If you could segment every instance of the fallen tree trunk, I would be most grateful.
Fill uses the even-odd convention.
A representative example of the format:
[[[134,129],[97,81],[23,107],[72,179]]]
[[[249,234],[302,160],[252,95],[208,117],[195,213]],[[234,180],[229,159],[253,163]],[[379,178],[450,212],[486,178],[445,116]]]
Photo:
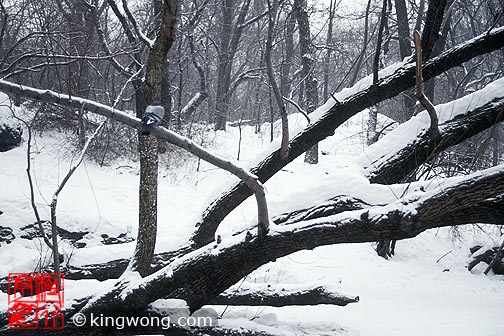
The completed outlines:
[[[394,134],[387,135],[372,147],[380,148],[383,142],[388,142],[390,137],[395,144],[394,150],[390,151],[388,146],[384,146],[385,150],[377,151],[371,156],[366,153],[365,160],[372,162],[364,163],[365,173],[373,183],[383,182],[388,184],[397,182],[403,179],[420,165],[444,150],[459,143],[484,130],[492,127],[502,120],[502,107],[504,103],[504,95],[497,97],[488,96],[470,110],[465,110],[440,125],[440,137],[435,139],[424,133],[419,135],[413,134],[408,138],[401,138],[402,142],[398,142]],[[340,195],[316,206],[287,213],[274,217],[272,222],[283,225],[294,223],[304,220],[313,219],[335,214],[345,211],[368,208],[372,205],[352,197]],[[70,266],[65,273],[66,279],[97,279],[101,281],[108,279],[119,278],[129,262],[127,259],[117,259],[106,263],[86,265],[78,267]],[[152,264],[151,274],[167,265],[175,257],[180,256],[195,249],[187,246],[175,251],[162,253],[155,255]],[[504,210],[495,207],[494,203],[480,202],[475,207],[488,209],[488,222],[497,224],[503,217]],[[418,121],[413,119],[398,127],[408,130],[418,128]],[[455,113],[458,100],[449,105],[445,105],[445,108]],[[476,211],[469,210],[459,213],[470,219]],[[487,88],[474,93],[479,93]]]
[[[118,281],[112,290],[89,301],[81,311],[86,314],[104,312],[111,314],[137,314],[143,312],[151,302],[161,298],[176,298],[185,300],[190,310],[195,311],[262,265],[297,251],[329,244],[370,242],[384,240],[411,238],[428,229],[438,227],[472,223],[475,218],[483,222],[488,214],[480,211],[469,220],[456,214],[469,208],[476,210],[474,204],[504,194],[504,164],[461,179],[455,178],[441,188],[427,192],[420,192],[384,206],[376,206],[369,209],[350,211],[313,220],[303,221],[295,224],[276,226],[264,237],[250,237],[245,233],[232,237],[218,244],[210,244],[173,261],[170,265],[144,279],[133,279],[128,275]]]
[[[419,135],[411,134],[410,130],[422,126],[417,119],[410,119],[370,148],[372,152],[379,148],[378,153],[368,154],[363,158],[366,175],[372,183],[392,184],[400,182],[417,168],[448,148],[461,143],[465,140],[485,130],[495,126],[503,120],[504,100],[504,78],[498,80],[485,88],[470,95],[444,105],[438,106],[437,110],[443,109],[456,115],[439,126],[439,136],[435,137],[430,136],[427,130],[429,125],[425,125],[426,131]],[[384,142],[398,141],[397,137],[394,138],[395,133],[410,133],[409,138],[401,139],[402,143],[396,143],[392,151],[389,146],[382,146]],[[479,104],[466,111],[465,101],[480,100]],[[488,98],[484,94],[495,89],[499,96]]]
[[[240,163],[234,160],[226,159],[209,151],[188,138],[162,127],[154,127],[151,132],[154,136],[164,139],[170,143],[186,150],[199,158],[233,174],[241,180],[250,190],[256,197],[258,213],[258,225],[260,234],[264,234],[268,231],[269,221],[268,209],[264,190],[263,186],[258,177],[241,167]],[[59,93],[49,90],[42,90],[10,82],[0,79],[0,91],[39,101],[54,103],[79,109],[84,109],[91,112],[120,122],[141,131],[143,127],[140,120],[112,107],[91,100]]]
[[[308,289],[282,288],[274,291],[269,289],[260,291],[248,290],[241,290],[223,293],[210,301],[210,304],[215,305],[248,306],[267,306],[280,307],[298,305],[309,305],[328,304],[341,306],[345,306],[350,303],[355,303],[359,301],[359,296],[348,296],[341,294],[332,292],[322,286],[318,286]]]
[[[334,96],[335,103],[330,103],[328,108],[319,119],[310,125],[290,141],[290,152],[287,159],[281,159],[277,150],[260,163],[249,173],[242,169],[233,170],[233,174],[238,174],[245,182],[238,183],[208,206],[197,225],[196,231],[192,238],[195,248],[202,246],[214,240],[215,231],[222,220],[234,209],[252,194],[251,187],[255,192],[258,204],[259,222],[262,232],[267,231],[267,209],[262,184],[287,164],[320,141],[333,134],[335,129],[355,114],[386,99],[390,98],[409,88],[413,87],[415,80],[415,63],[410,59],[407,63],[403,63],[390,74],[390,68],[384,69],[380,78],[376,83],[372,83],[369,77],[357,83],[355,87],[364,87],[364,89],[354,91],[348,90]],[[432,78],[451,68],[459,65],[472,58],[498,49],[504,46],[504,27],[500,27],[476,37],[458,46],[446,51],[439,56],[430,60],[423,65],[424,80]],[[65,95],[56,94],[50,91],[32,89],[8,82],[0,79],[0,90],[33,99],[56,103],[77,108],[85,108],[89,111],[104,115],[133,127],[140,129],[141,125],[138,120],[102,104],[76,97],[69,98]],[[202,148],[197,145],[161,128],[156,128],[154,133],[200,156]],[[210,162],[229,171],[229,162],[223,160],[214,160]]]
[[[329,136],[333,135],[336,128],[359,112],[389,98],[393,97],[405,90],[413,87],[415,83],[415,63],[411,57],[408,62],[399,66],[389,75],[390,68],[382,70],[378,83],[372,84],[371,78],[367,78],[355,84],[354,88],[364,87],[363,89],[355,90],[350,89],[334,96],[339,102],[327,103],[331,107],[319,118],[290,140],[289,147],[289,156],[285,159],[280,158],[278,149],[255,166],[251,171],[263,183],[300,155],[317,143]],[[427,80],[436,76],[475,57],[504,47],[504,27],[500,27],[448,50],[423,64],[423,79]],[[211,203],[204,212],[201,219],[197,224],[197,229],[192,238],[195,247],[200,247],[214,240],[215,231],[222,220],[234,209],[252,194],[245,184],[240,182],[236,184]]]

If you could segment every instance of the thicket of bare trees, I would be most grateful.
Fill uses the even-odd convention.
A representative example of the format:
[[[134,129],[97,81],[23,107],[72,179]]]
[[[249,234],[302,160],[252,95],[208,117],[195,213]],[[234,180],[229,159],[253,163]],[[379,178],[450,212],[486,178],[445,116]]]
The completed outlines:
[[[344,14],[338,10],[343,1],[332,1],[326,5],[303,0],[221,0],[159,0],[135,2],[124,0],[1,1],[0,12],[0,90],[9,94],[14,102],[41,109],[35,126],[40,130],[62,128],[75,131],[75,145],[82,148],[104,117],[110,120],[95,141],[95,157],[101,165],[126,152],[139,158],[141,169],[139,192],[139,230],[134,257],[67,271],[68,277],[80,278],[85,270],[89,278],[120,278],[110,291],[69,308],[69,316],[79,311],[142,315],[150,303],[160,298],[184,299],[192,311],[211,303],[241,304],[224,294],[225,290],[262,265],[299,250],[330,244],[380,241],[378,253],[386,258],[393,253],[393,240],[412,237],[429,228],[474,223],[503,224],[504,169],[502,165],[502,117],[504,109],[503,72],[504,48],[504,8],[499,0],[479,1],[425,0],[368,1],[364,11]],[[351,117],[366,111],[370,114],[369,143],[379,147],[387,129],[378,129],[376,113],[388,116],[396,126],[422,111],[413,90],[418,68],[423,72],[425,96],[436,106],[451,102],[458,115],[421,131],[404,140],[393,153],[386,150],[363,168],[371,184],[396,184],[427,180],[434,174],[446,177],[446,186],[412,197],[405,196],[390,204],[368,204],[352,195],[340,195],[336,189],[333,198],[320,205],[271,218],[278,225],[271,231],[262,184],[297,157],[308,151],[305,162],[317,164],[317,144]],[[188,245],[174,251],[154,256],[156,238],[158,147],[171,143],[219,166],[228,167],[231,163],[209,154],[191,140],[194,124],[213,124],[215,131],[225,131],[228,121],[255,125],[258,132],[268,122],[274,139],[273,123],[282,118],[284,131],[288,131],[286,113],[302,112],[310,121],[308,126],[248,172],[232,166],[242,180],[206,207]],[[255,193],[259,210],[258,230],[240,233],[232,242],[213,241],[218,226],[230,212]],[[167,111],[162,128],[155,129],[152,136],[136,136],[145,107],[159,99]],[[296,295],[288,302],[303,304],[355,302],[355,298],[334,299],[335,294],[320,290],[311,296]],[[463,105],[459,99],[471,93],[478,94],[489,84],[501,85],[477,105]],[[149,278],[139,286],[120,276],[125,269]],[[415,65],[413,31],[422,34],[416,52],[422,52],[421,67]],[[313,121],[310,115],[326,98],[331,102],[327,111]],[[251,305],[257,304],[251,295],[243,299]],[[437,117],[429,109],[431,122]],[[449,179],[464,174],[464,179]]]

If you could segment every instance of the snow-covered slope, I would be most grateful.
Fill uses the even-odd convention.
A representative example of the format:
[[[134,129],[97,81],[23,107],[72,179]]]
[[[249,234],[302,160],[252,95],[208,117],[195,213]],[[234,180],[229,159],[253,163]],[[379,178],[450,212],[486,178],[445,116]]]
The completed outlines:
[[[266,265],[247,277],[245,283],[254,283],[259,287],[317,283],[360,296],[360,302],[343,307],[328,306],[276,308],[237,308],[213,307],[224,316],[219,323],[225,326],[242,327],[285,335],[504,335],[504,278],[493,275],[470,274],[465,267],[471,245],[491,239],[491,234],[465,227],[460,229],[456,239],[449,229],[428,231],[413,239],[398,242],[395,257],[388,261],[377,256],[371,244],[359,244],[330,246],[300,252]],[[66,243],[61,247],[67,263],[81,265],[128,257],[132,254],[134,242],[111,245],[103,245],[103,235],[135,237],[137,228],[138,162],[123,160],[102,168],[88,159],[77,171],[59,197],[57,223],[68,231],[89,231],[80,242],[86,243],[86,247],[77,249]],[[355,163],[365,147],[362,114],[347,122],[334,136],[321,143],[321,160],[317,166],[306,166],[300,157],[265,184],[271,215],[314,205],[338,194],[350,193],[370,202],[389,202],[404,191],[398,186],[369,186]],[[160,167],[158,240],[156,252],[172,250],[187,241],[202,210],[214,198],[228,186],[236,182],[236,178],[205,163],[198,164],[196,159],[188,159],[176,165]],[[29,272],[35,270],[41,259],[48,262],[50,256],[41,240],[21,239],[23,227],[35,221],[31,207],[26,172],[26,141],[19,147],[0,155],[0,226],[10,227],[17,238],[9,244],[2,243],[0,247],[0,277],[7,276],[11,272]],[[53,132],[35,136],[31,160],[37,203],[43,219],[49,219],[48,203],[75,155],[69,140],[73,135]],[[269,125],[264,125],[262,134],[254,134],[253,127],[244,127],[241,134],[240,161],[246,166],[255,163],[260,152],[269,151]],[[224,237],[255,224],[255,202],[251,198],[227,217],[217,232]],[[230,127],[228,132],[208,133],[208,142],[214,151],[228,157],[237,158],[240,133],[238,127]],[[110,281],[102,283],[93,280],[67,281],[65,294],[68,304],[84,291],[88,294],[110,285]],[[304,117],[296,114],[290,116],[292,127],[305,125]],[[6,310],[7,296],[0,292],[0,309]],[[6,114],[9,110],[1,109],[0,114]]]

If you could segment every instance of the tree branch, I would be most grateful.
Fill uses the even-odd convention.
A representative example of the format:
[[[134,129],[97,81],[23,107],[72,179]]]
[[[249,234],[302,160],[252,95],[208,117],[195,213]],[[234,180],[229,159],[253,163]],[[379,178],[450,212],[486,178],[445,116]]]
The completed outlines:
[[[111,56],[112,54],[107,42],[99,20],[99,18],[96,6],[83,1],[83,4],[91,11],[98,37],[98,40],[104,51],[107,56]],[[133,74],[120,64],[114,56],[110,58],[111,63],[118,72],[130,78]]]
[[[448,120],[439,126],[439,137],[432,137],[428,131],[418,135],[408,131],[422,126],[420,115],[402,124],[395,130],[383,137],[374,145],[369,148],[362,157],[361,161],[364,162],[365,174],[372,183],[382,183],[389,184],[398,183],[422,164],[430,160],[443,151],[450,147],[460,143],[476,134],[501,122],[503,118],[501,111],[504,105],[504,94],[502,90],[504,86],[504,79],[500,79],[481,90],[447,104],[438,107],[441,116],[452,115]],[[397,134],[408,134],[408,136],[399,136],[400,142],[396,138]],[[390,146],[391,141],[395,144],[393,150]],[[379,148],[388,143],[383,149]]]
[[[188,151],[199,158],[231,173],[236,176],[249,187],[251,191],[256,197],[258,209],[258,221],[259,233],[262,235],[266,233],[269,225],[269,216],[265,193],[263,185],[255,175],[242,168],[239,163],[233,160],[228,160],[210,152],[193,141],[174,132],[161,127],[157,127],[152,130],[152,134]],[[12,83],[4,80],[0,80],[0,90],[5,92],[14,94],[36,100],[54,103],[75,108],[80,108],[84,106],[89,111],[120,122],[142,131],[142,124],[140,120],[121,111],[96,102],[78,97],[61,94],[48,90],[40,90]]]
[[[320,118],[314,121],[301,132],[292,138],[289,144],[289,155],[287,160],[280,160],[278,151],[272,153],[256,165],[252,170],[263,183],[293,160],[320,141],[334,134],[335,129],[347,120],[362,110],[394,96],[405,90],[414,86],[415,80],[415,62],[411,59],[390,74],[381,77],[375,85],[369,76],[353,85],[355,89],[347,90],[339,94],[337,98],[341,103],[331,103],[332,97],[324,107],[324,112]],[[440,55],[426,62],[423,68],[423,75],[425,80],[432,78],[472,58],[498,49],[504,46],[504,26],[494,30],[489,34],[482,34],[462,44],[444,52]],[[235,208],[251,195],[246,185],[240,183],[235,185],[220,197],[212,202],[203,213],[202,218],[197,224],[197,229],[192,238],[195,246],[202,246],[213,240],[215,232],[220,222]]]
[[[266,65],[266,70],[277,104],[281,118],[282,127],[282,131],[280,151],[280,157],[285,160],[288,156],[289,148],[289,135],[288,116],[286,108],[282,98],[282,96],[274,74],[271,56],[273,42],[279,4],[278,0],[268,0],[268,8],[269,12],[268,21],[268,28],[267,39],[264,56]]]
[[[122,2],[123,8],[128,18],[134,29],[136,34],[138,37],[147,47],[152,48],[154,45],[154,41],[150,39],[141,31],[135,18],[131,12],[130,11],[126,0],[122,0]]]
[[[307,120],[308,124],[312,123],[307,113],[293,100],[284,96],[282,96],[282,99],[288,102],[294,106],[300,114],[301,113]]]
[[[420,36],[419,32],[415,29],[414,36],[416,55],[416,91],[415,96],[424,107],[427,111],[430,117],[430,125],[429,132],[431,136],[435,137],[439,137],[438,119],[435,108],[429,99],[425,96],[423,91],[422,76],[422,53]]]

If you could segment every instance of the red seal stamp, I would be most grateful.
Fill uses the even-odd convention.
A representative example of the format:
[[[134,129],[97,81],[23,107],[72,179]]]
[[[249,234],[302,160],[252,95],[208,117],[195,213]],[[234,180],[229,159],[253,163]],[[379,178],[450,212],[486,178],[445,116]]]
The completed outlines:
[[[60,273],[10,273],[8,280],[8,316],[10,329],[64,329],[64,315],[62,311],[64,304],[64,276]]]

